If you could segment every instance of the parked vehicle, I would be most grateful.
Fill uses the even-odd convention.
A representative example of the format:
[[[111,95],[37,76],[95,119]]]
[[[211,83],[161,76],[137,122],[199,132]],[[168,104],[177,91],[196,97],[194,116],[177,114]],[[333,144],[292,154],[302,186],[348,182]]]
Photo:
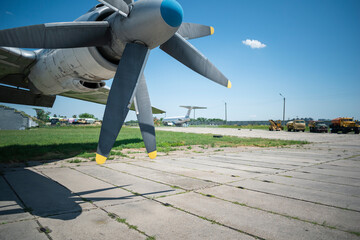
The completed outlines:
[[[273,121],[275,120],[269,120],[270,124],[269,127],[269,131],[278,131],[283,130],[283,126],[281,124],[281,120]]]
[[[309,125],[310,132],[315,132],[320,133],[322,132],[327,133],[328,131],[328,126],[322,121],[310,121],[308,127]]]
[[[295,131],[293,132],[303,131],[304,133],[306,126],[305,121],[303,120],[292,120],[294,121],[290,121],[286,124],[288,131]]]
[[[331,128],[331,133],[336,133],[341,132],[345,134],[349,132],[354,131],[355,134],[359,134],[360,128],[359,123],[354,121],[354,118],[344,118],[338,117],[340,118],[336,118],[331,121],[330,130]]]

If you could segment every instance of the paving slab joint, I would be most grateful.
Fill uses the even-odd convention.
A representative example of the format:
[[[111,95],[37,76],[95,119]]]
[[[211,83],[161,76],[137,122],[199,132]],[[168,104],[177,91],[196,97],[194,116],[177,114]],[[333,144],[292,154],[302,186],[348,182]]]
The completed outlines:
[[[195,190],[195,193],[208,197],[216,198],[216,199],[220,200],[234,204],[253,209],[265,212],[276,215],[282,216],[287,218],[304,222],[324,227],[331,229],[334,229],[352,234],[359,236],[360,236],[360,233],[358,232],[351,231],[344,229],[339,228],[326,224],[325,220],[322,224],[321,224],[314,221],[311,221],[303,219],[296,217],[291,216],[286,214],[279,213],[272,211],[266,210],[261,208],[250,206],[244,203],[240,203],[236,201],[232,201],[217,197],[213,195],[201,193],[202,192],[196,192]]]
[[[216,221],[199,215],[188,211],[184,209],[177,207],[171,204],[166,203],[158,201],[159,200],[153,200],[165,206],[171,207],[175,209],[183,212],[201,219],[209,222],[213,224],[218,224],[216,225],[222,226],[235,231],[245,234],[252,237],[256,239],[264,240],[266,239],[257,236],[250,233],[248,233],[230,226],[226,225]]]
[[[138,226],[130,224],[125,218],[122,218],[118,215],[114,213],[110,212],[109,212],[103,208],[99,208],[103,211],[107,213],[110,218],[118,222],[119,223],[125,224],[128,228],[134,230],[143,235],[147,237],[147,239],[155,239],[155,237],[147,234],[143,231],[138,228]]]
[[[42,226],[42,225],[37,219],[36,222],[39,226],[37,229],[40,233],[44,233],[47,237],[49,240],[52,240],[52,236],[51,238],[50,234],[52,231],[47,227]]]

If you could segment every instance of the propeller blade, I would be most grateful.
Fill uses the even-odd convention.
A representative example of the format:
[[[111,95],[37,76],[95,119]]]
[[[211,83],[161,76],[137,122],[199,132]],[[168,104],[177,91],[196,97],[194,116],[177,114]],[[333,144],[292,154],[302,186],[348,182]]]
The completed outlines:
[[[108,7],[114,10],[115,11],[119,12],[122,16],[127,17],[129,13],[129,7],[127,3],[123,0],[97,0],[102,3]]]
[[[104,164],[114,144],[126,117],[128,113],[135,90],[139,80],[143,74],[144,68],[148,59],[149,49],[143,45],[132,43],[128,43],[125,48],[114,78],[112,86],[110,90],[104,115],[99,140],[96,157],[96,162],[99,164]]]
[[[109,26],[108,22],[102,22],[73,22],[51,23],[42,24],[2,30],[0,30],[0,46],[27,48],[43,48],[47,49],[60,48],[68,48],[85,47],[106,45],[110,41]]]
[[[187,40],[192,39],[199,38],[207,36],[214,34],[214,28],[210,26],[200,25],[202,24],[188,23],[182,23],[180,27],[177,32],[178,33],[185,39]]]
[[[151,104],[146,82],[144,74],[139,81],[134,100],[135,109],[137,116],[141,132],[145,146],[150,158],[153,159],[157,156],[156,145],[156,141],[154,124]]]
[[[226,87],[231,88],[231,83],[211,62],[192,45],[187,41],[178,33],[177,33],[166,42],[160,46],[162,50],[177,60],[196,72],[209,79],[217,83]]]

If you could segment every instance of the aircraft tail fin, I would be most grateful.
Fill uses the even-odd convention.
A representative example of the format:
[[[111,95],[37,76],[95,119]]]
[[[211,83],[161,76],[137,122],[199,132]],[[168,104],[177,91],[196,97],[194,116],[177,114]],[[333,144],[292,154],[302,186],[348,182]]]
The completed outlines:
[[[192,110],[191,106],[190,109],[189,107],[186,115],[186,118],[189,118],[190,116],[190,114]]]
[[[188,118],[190,118],[190,114],[193,109],[208,109],[205,107],[191,106],[179,106],[187,109],[188,109],[187,113],[185,117]]]

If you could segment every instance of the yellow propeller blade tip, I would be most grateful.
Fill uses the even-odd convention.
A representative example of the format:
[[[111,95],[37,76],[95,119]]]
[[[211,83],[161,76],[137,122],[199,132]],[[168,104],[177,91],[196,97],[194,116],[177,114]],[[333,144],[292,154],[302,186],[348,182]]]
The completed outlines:
[[[227,88],[231,88],[232,86],[231,82],[229,80],[228,83]]]
[[[157,155],[157,151],[154,151],[148,154],[150,159],[155,159]]]
[[[101,165],[105,163],[107,159],[107,157],[105,157],[99,154],[96,154],[96,160],[97,164]]]
[[[210,25],[210,30],[212,36],[214,33],[214,28],[211,26]]]

